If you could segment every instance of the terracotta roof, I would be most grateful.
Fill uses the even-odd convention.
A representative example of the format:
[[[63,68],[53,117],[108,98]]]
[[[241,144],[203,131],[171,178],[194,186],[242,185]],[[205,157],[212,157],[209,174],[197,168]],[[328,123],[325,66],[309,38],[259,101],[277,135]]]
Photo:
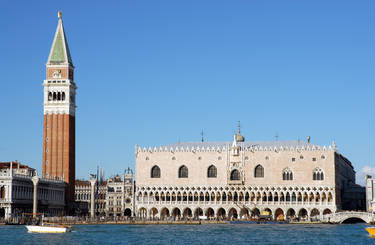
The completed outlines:
[[[86,180],[84,180],[76,179],[75,181],[75,185],[78,186],[90,186],[90,181]],[[107,185],[107,181],[103,181],[101,185],[101,186],[105,186]]]
[[[15,169],[19,168],[26,169],[26,168],[28,169],[35,170],[35,169],[28,166],[15,161],[16,162],[0,162],[0,169],[6,169],[10,168],[10,167],[12,164],[12,168]]]
[[[90,182],[86,180],[75,180],[75,185],[83,186],[87,185],[88,187],[90,184]]]

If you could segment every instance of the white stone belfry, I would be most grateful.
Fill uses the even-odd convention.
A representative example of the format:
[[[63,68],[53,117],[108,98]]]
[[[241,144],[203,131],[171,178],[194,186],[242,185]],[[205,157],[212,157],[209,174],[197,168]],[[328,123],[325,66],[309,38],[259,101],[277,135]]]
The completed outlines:
[[[61,12],[58,15],[59,18],[57,27],[47,63],[47,79],[43,82],[44,90],[44,114],[69,114],[73,116],[75,115],[75,96],[77,87],[74,82],[74,78],[73,74],[74,68],[71,57],[62,21]]]

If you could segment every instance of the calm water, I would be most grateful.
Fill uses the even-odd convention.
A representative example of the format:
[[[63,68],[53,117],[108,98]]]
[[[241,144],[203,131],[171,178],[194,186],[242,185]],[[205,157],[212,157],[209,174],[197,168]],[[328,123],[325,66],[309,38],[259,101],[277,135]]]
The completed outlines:
[[[26,228],[22,226],[0,226],[0,244],[36,244],[40,245],[49,244],[98,244],[102,245],[109,244],[113,245],[122,244],[176,244],[180,245],[185,244],[331,244],[350,244],[354,245],[365,244],[375,244],[375,238],[369,238],[367,232],[364,230],[365,224],[350,224],[346,225],[148,225],[141,225],[137,226],[131,225],[82,225],[73,227],[73,232],[64,234],[33,234],[27,233]]]

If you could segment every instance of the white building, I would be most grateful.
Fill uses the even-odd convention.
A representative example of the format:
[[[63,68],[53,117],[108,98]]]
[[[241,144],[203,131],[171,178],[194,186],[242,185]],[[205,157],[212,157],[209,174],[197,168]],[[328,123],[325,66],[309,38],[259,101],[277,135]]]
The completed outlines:
[[[222,219],[256,216],[263,211],[267,211],[273,218],[284,217],[298,217],[302,219],[317,218],[344,208],[345,189],[355,184],[355,172],[350,161],[339,153],[334,143],[330,146],[320,146],[311,144],[309,137],[307,142],[297,141],[245,142],[244,138],[239,131],[232,142],[206,142],[180,143],[157,147],[142,147],[136,146],[136,208],[138,217],[168,219],[172,217],[176,219],[203,216]]]
[[[0,218],[7,220],[12,217],[21,217],[26,213],[33,213],[33,198],[34,186],[32,178],[37,175],[36,171],[32,168],[15,161],[16,162],[0,162]],[[65,202],[65,190],[66,186],[65,181],[54,179],[39,178],[37,185],[37,194],[38,198],[37,211],[39,213],[44,213],[45,216],[58,216],[64,214]]]

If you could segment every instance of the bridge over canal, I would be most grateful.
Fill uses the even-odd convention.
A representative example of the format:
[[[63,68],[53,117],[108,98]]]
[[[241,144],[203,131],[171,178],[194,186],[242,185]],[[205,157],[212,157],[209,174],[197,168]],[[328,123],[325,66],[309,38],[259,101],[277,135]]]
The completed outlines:
[[[322,220],[323,222],[340,223],[350,222],[352,220],[361,220],[367,223],[374,223],[375,221],[375,215],[374,213],[351,211],[346,211],[342,212],[338,212],[330,214],[324,215]]]

